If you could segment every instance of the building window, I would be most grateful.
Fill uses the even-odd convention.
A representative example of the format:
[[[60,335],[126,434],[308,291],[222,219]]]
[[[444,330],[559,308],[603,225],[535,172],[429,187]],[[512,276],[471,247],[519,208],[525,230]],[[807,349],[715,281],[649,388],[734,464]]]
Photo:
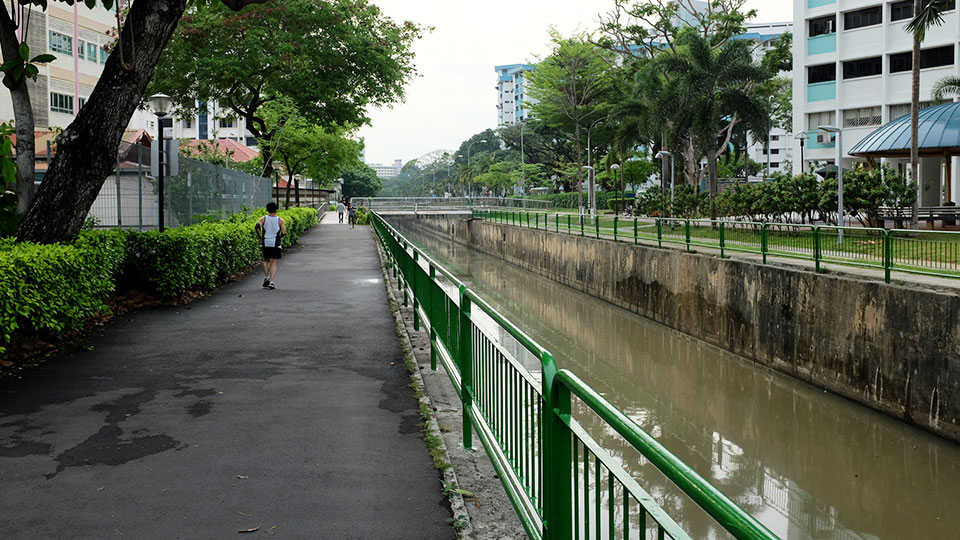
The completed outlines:
[[[855,127],[876,126],[882,124],[882,111],[880,106],[864,107],[862,108],[843,110],[843,127]]]
[[[911,104],[907,103],[908,104],[889,105],[889,119],[894,120],[911,113]],[[919,109],[921,110],[929,107],[932,105],[930,101],[919,102]]]
[[[779,149],[775,148],[770,150],[770,154],[773,155],[779,155]]]
[[[80,110],[84,107],[87,101],[87,98],[80,97],[78,101],[78,105]]]
[[[771,162],[770,164],[770,168],[773,169],[779,168],[780,167],[780,163],[778,162]]]
[[[811,84],[823,82],[834,81],[836,80],[836,65],[833,63],[808,67],[808,83]]]
[[[777,135],[771,135],[770,138],[771,141],[777,141],[779,140],[779,136]]]
[[[882,73],[882,61],[881,57],[876,57],[872,58],[849,61],[843,63],[843,79],[849,79],[879,75]]]
[[[832,16],[823,17],[815,19],[811,19],[809,22],[809,36],[812,37],[822,35],[835,33],[835,17],[831,15]]]
[[[74,114],[73,101],[73,96],[50,92],[50,111],[70,114]]]
[[[954,45],[934,48],[920,51],[920,68],[923,69],[953,65],[954,63]],[[904,52],[890,55],[890,73],[912,71],[912,52]]]
[[[834,111],[824,111],[826,112],[810,113],[807,115],[808,119],[808,131],[815,131],[820,126],[835,125],[835,115]]]
[[[903,1],[895,2],[891,4],[891,21],[897,21],[913,18],[913,0],[905,0]],[[944,9],[945,12],[956,8],[956,0],[948,0]],[[929,4],[931,0],[923,0],[923,6]]]
[[[72,56],[73,54],[73,41],[72,37],[52,31],[49,31],[49,46],[51,51]]]
[[[186,129],[191,129],[192,127],[192,122],[193,118],[192,117],[188,117],[183,120],[183,127]]]
[[[877,6],[844,13],[844,29],[849,30],[869,26],[878,25],[882,23],[882,6]]]
[[[227,117],[219,119],[219,128],[234,128],[235,117]]]
[[[85,48],[86,44],[87,43],[82,40],[78,40],[77,53],[79,59],[85,59]]]
[[[96,63],[98,60],[97,45],[93,43],[87,43],[86,47],[87,49],[87,60]]]
[[[100,58],[100,62],[101,64],[105,64],[109,55],[109,53],[106,49],[102,48],[100,48],[99,52]]]

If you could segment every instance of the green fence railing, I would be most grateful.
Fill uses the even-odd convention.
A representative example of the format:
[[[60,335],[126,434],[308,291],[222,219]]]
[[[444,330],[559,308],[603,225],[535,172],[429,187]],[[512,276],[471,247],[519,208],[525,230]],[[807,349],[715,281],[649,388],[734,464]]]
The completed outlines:
[[[769,257],[805,260],[813,262],[818,272],[822,270],[822,262],[883,270],[885,282],[890,283],[892,271],[960,279],[960,231],[930,231],[737,221],[726,220],[664,218],[623,218],[616,216],[584,216],[560,213],[555,214],[522,212],[487,210],[473,210],[473,218],[555,232],[625,242],[656,242],[658,246],[673,244],[685,247],[688,252],[697,247],[719,250],[721,258],[732,252],[755,254],[766,264]]]
[[[597,538],[656,538],[687,539],[691,538],[609,452],[600,446],[581,426],[576,418],[593,414],[643,456],[735,539],[776,540],[776,536],[677,458],[627,416],[571,372],[557,367],[552,355],[440,265],[412,244],[376,213],[372,221],[406,305],[413,303],[415,329],[430,332],[432,369],[440,362],[460,395],[463,418],[463,445],[472,448],[474,432],[482,443],[530,539],[563,540]],[[533,226],[575,230],[563,219],[541,224],[534,215]],[[523,360],[539,362],[539,378],[524,367]],[[527,226],[529,215],[511,216]]]

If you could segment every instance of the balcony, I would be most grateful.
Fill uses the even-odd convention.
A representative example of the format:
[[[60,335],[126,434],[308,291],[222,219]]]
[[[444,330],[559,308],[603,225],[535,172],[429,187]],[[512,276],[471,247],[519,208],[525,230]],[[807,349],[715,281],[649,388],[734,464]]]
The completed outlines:
[[[810,56],[820,54],[836,52],[837,50],[837,33],[830,33],[808,38],[807,55]]]
[[[812,102],[836,99],[836,81],[826,81],[826,82],[807,84],[807,102]]]

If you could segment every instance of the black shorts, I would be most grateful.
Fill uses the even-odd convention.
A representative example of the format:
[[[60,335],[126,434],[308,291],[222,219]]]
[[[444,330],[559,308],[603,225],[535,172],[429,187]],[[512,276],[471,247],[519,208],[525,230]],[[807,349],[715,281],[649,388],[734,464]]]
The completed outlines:
[[[282,253],[282,249],[278,247],[261,247],[264,260],[265,259],[281,259]]]

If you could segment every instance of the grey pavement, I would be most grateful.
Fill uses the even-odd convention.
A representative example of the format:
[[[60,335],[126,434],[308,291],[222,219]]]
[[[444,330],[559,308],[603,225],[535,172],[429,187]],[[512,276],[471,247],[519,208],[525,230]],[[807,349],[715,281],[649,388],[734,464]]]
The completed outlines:
[[[262,290],[259,270],[190,305],[151,309],[124,315],[85,340],[91,349],[64,353],[27,372],[22,380],[0,384],[0,539],[164,539],[275,538],[371,539],[454,539],[449,507],[421,436],[417,411],[384,288],[375,246],[367,228],[323,225],[303,236],[302,246],[288,251],[281,260],[276,291]]]

